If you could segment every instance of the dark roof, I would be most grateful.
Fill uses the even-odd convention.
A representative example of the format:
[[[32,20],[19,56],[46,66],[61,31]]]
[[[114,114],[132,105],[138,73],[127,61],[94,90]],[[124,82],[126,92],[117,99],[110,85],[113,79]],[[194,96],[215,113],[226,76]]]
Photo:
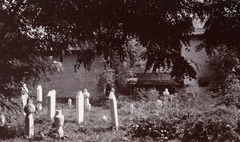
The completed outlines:
[[[158,74],[152,73],[135,73],[133,77],[132,77],[127,80],[128,82],[128,84],[133,85],[183,85],[183,83],[181,83],[177,82],[174,78],[172,78],[170,74],[162,73],[156,73]]]

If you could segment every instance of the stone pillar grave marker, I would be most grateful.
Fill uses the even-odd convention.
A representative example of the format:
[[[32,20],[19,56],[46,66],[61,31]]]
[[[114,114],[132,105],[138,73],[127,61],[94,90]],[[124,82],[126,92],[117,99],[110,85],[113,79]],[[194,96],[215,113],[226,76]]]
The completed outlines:
[[[110,105],[111,117],[112,122],[115,126],[117,130],[118,128],[118,120],[117,105],[116,98],[113,91],[111,91],[110,94],[109,99],[110,101]]]
[[[62,114],[62,110],[56,110],[56,115],[54,117],[55,131],[58,135],[61,139],[64,135],[63,127],[64,123],[64,115]]]
[[[6,121],[4,114],[2,112],[0,115],[0,126],[4,126],[5,124],[5,119]]]
[[[133,114],[134,110],[134,107],[132,103],[130,106],[130,114]]]
[[[83,92],[84,98],[84,105],[85,109],[89,110],[89,107],[88,109],[89,105],[89,101],[90,95],[88,91],[86,90],[88,89],[84,89],[84,94]]]
[[[26,106],[24,108],[24,112],[26,113],[25,122],[25,130],[28,137],[31,138],[34,134],[34,121],[33,114],[36,110],[36,109],[32,101],[32,99],[28,98],[28,102]]]
[[[71,107],[72,107],[72,99],[68,99],[68,106]]]
[[[56,91],[54,90],[51,91],[50,90],[47,96],[48,100],[48,110],[47,115],[50,120],[53,120],[55,114],[56,104]]]
[[[83,122],[84,116],[84,96],[82,92],[83,91],[79,91],[77,95],[76,96],[76,115],[77,123],[79,123]]]
[[[88,104],[88,111],[91,111],[92,107],[91,109],[91,104]]]
[[[42,86],[40,85],[38,85],[37,90],[37,101],[42,102]]]
[[[37,108],[38,112],[40,110],[42,110],[42,86],[40,85],[38,85],[37,90],[37,99],[38,105],[37,103]]]
[[[28,89],[26,84],[24,83],[21,89],[21,96],[23,108],[24,110],[25,105],[27,104],[28,96]],[[27,114],[23,111],[24,116]]]

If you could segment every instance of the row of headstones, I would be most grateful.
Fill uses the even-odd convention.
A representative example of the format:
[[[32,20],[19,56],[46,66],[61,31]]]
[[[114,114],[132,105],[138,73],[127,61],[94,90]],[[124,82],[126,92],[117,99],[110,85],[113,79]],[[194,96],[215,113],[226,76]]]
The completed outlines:
[[[55,131],[58,135],[59,137],[63,137],[64,135],[63,127],[64,121],[64,117],[62,113],[62,110],[55,110],[56,108],[56,90],[49,91],[49,92],[47,96],[48,98],[47,110],[48,108],[47,115],[49,119],[54,121]],[[87,110],[91,110],[91,104],[89,103],[89,99],[90,95],[85,88],[83,94],[80,90],[76,96],[76,119],[77,123],[79,123],[83,122],[84,116],[84,105]],[[34,134],[34,123],[33,114],[36,110],[36,108],[33,103],[33,101],[29,98],[27,98],[27,104],[24,106],[25,120],[25,130],[28,137],[32,137]],[[118,128],[118,120],[117,107],[116,98],[114,94],[114,91],[111,91],[110,94],[109,98],[110,102],[110,109],[112,121],[116,128]],[[42,100],[42,90],[41,86],[37,86],[37,95],[38,105],[41,104]],[[22,91],[22,96],[25,95],[25,97],[28,96],[26,91],[24,91],[24,93]],[[72,102],[69,98],[68,103],[70,107],[72,103]],[[22,89],[27,90],[26,86],[25,84]],[[22,97],[22,98],[26,99],[26,98]]]

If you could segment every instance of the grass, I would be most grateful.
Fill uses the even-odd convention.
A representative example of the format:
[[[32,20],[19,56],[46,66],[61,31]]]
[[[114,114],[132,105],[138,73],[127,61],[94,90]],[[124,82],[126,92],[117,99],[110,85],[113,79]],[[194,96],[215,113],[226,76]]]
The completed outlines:
[[[0,140],[8,142],[12,142],[37,141],[41,142],[50,141],[82,141],[86,142],[129,141],[134,141],[138,142],[147,141],[160,141],[176,142],[181,141],[185,142],[206,141],[212,142],[223,141],[240,141],[240,119],[238,109],[234,106],[216,105],[218,100],[210,98],[206,94],[195,99],[184,99],[178,98],[179,104],[175,99],[172,103],[166,103],[163,108],[157,103],[156,98],[135,101],[129,96],[118,94],[118,103],[119,129],[115,129],[111,122],[109,106],[109,101],[104,97],[102,92],[97,89],[97,80],[98,74],[101,68],[99,59],[93,65],[94,70],[88,72],[82,68],[75,74],[73,70],[73,66],[75,62],[75,58],[66,57],[63,63],[65,71],[52,77],[54,87],[48,83],[42,84],[43,88],[43,110],[34,114],[35,124],[35,136],[29,140],[26,136],[24,130],[24,116],[19,112],[4,111],[7,121],[5,126],[0,128]],[[63,139],[57,138],[52,126],[53,122],[49,121],[47,117],[47,102],[46,95],[51,89],[55,89],[57,93],[57,101],[56,109],[61,109],[65,118],[65,122],[63,128],[65,136]],[[92,111],[85,111],[84,122],[79,124],[75,122],[76,118],[75,98],[78,91],[87,88],[91,95],[90,102],[92,106]],[[36,88],[29,86],[30,96],[36,98]],[[66,104],[69,98],[73,99],[73,105],[71,108]],[[130,115],[130,104],[134,104],[134,113]],[[102,120],[104,115],[107,117],[107,121]],[[17,98],[14,102],[21,102]]]
[[[61,139],[56,137],[56,135],[52,126],[53,122],[49,121],[46,115],[47,113],[47,107],[43,106],[43,110],[34,114],[35,122],[35,134],[33,138],[29,139],[26,136],[24,130],[24,116],[20,115],[11,115],[11,119],[8,119],[7,124],[5,127],[0,128],[0,134],[6,133],[0,136],[0,139],[7,142],[18,141],[38,141],[42,142],[49,141],[84,141],[88,142],[125,141],[170,141],[174,142],[183,141],[215,141],[222,141],[225,137],[230,141],[235,141],[239,137],[238,126],[239,116],[238,109],[232,105],[228,107],[223,105],[217,106],[211,98],[203,98],[196,100],[191,100],[187,103],[184,101],[180,101],[177,108],[175,100],[173,104],[167,103],[162,107],[158,104],[156,100],[151,101],[147,100],[134,101],[131,97],[119,95],[118,102],[119,127],[117,131],[111,123],[110,111],[109,106],[109,102],[104,96],[91,97],[90,102],[92,105],[92,111],[84,111],[84,120],[81,124],[76,123],[76,110],[74,100],[72,107],[69,107],[65,101],[58,101],[57,105],[57,109],[61,109],[65,118],[64,131],[65,137]],[[134,113],[130,115],[130,105],[134,104]],[[231,133],[224,130],[227,125],[229,125]],[[107,121],[102,120],[104,115],[107,117]],[[215,134],[221,135],[216,138]],[[199,129],[200,125],[203,129]],[[208,133],[204,134],[206,130]]]

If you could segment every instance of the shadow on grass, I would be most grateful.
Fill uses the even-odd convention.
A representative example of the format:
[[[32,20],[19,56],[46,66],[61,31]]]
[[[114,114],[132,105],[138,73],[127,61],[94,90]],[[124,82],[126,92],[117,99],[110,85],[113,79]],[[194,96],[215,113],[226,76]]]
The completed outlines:
[[[3,140],[4,140],[17,137],[20,138],[18,137],[23,137],[24,135],[24,130],[22,129],[17,128],[19,127],[11,127],[7,125],[3,126],[0,126],[0,139]]]

